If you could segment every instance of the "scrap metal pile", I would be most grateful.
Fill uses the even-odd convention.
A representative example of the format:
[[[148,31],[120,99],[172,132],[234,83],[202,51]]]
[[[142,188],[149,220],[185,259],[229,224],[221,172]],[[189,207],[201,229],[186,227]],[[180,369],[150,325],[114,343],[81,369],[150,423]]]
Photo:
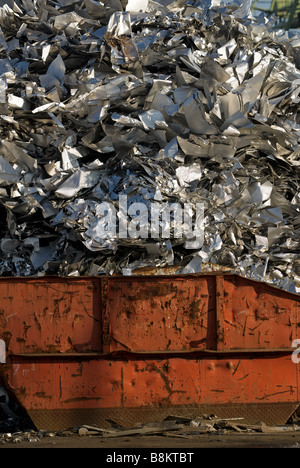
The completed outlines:
[[[299,56],[300,38],[294,33],[273,29],[276,20],[251,17],[250,2],[221,4],[215,1],[93,0],[9,0],[1,3],[0,14],[0,229],[1,249],[0,276],[59,275],[94,275],[130,272],[141,267],[179,266],[183,273],[200,271],[202,262],[223,265],[242,275],[269,282],[291,291],[298,291],[300,227],[299,157],[300,128],[299,105],[300,81]],[[194,208],[199,204],[205,208],[201,226],[204,234],[203,245],[188,249],[185,234],[174,236],[174,219],[170,217],[169,236],[162,236],[163,220],[152,237],[148,229],[144,236],[120,235],[119,226],[126,216],[126,226],[142,226],[141,217],[146,214],[129,208],[136,202],[148,207],[147,222],[154,205],[160,215],[174,202]],[[108,226],[106,206],[116,209],[115,230]],[[200,221],[190,217],[194,227]]]

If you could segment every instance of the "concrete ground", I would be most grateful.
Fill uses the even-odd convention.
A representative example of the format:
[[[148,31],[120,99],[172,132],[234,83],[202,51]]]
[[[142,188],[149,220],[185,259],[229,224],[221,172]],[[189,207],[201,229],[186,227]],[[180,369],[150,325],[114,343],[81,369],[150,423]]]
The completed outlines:
[[[103,449],[103,455],[112,454],[118,454],[118,448],[121,454],[123,449],[132,449],[132,454],[142,453],[145,448],[147,453],[159,453],[159,449],[172,449],[167,452],[178,452],[187,453],[190,449],[194,449],[197,457],[197,449],[208,448],[300,448],[300,432],[296,432],[282,433],[277,434],[253,433],[246,434],[242,433],[212,434],[204,434],[193,436],[184,437],[158,436],[124,437],[109,439],[98,436],[65,436],[45,437],[36,442],[28,442],[30,441],[15,443],[7,442],[0,446],[0,448],[89,448],[94,448]]]

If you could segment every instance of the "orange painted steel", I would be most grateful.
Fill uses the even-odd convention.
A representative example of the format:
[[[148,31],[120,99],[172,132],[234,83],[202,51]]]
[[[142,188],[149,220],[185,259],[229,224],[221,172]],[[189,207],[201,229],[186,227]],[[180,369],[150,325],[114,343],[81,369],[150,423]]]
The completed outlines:
[[[37,428],[55,430],[82,424],[95,424],[106,426],[113,420],[123,425],[156,420],[169,415],[198,416],[203,413],[213,413],[221,417],[244,417],[246,422],[284,423],[297,408],[300,400],[299,367],[292,359],[292,342],[299,337],[299,313],[300,297],[263,283],[243,278],[230,273],[216,272],[193,275],[149,276],[0,278],[0,339],[5,340],[7,351],[6,364],[0,364],[0,382],[11,392],[30,417]]]

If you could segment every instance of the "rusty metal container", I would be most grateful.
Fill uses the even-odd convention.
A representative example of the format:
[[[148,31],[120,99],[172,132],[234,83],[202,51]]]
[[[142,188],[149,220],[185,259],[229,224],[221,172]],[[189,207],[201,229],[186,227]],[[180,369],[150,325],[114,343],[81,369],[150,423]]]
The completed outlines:
[[[82,424],[95,424],[107,427],[112,419],[124,426],[161,419],[169,415],[193,417],[204,413],[215,414],[220,417],[244,417],[246,423],[284,424],[298,406],[300,398],[299,367],[292,359],[293,341],[299,337],[300,314],[300,297],[266,284],[243,278],[231,273],[214,272],[194,275],[155,275],[96,277],[68,277],[0,278],[0,339],[5,341],[7,351],[6,364],[0,364],[0,383],[10,391],[38,429],[58,430]]]

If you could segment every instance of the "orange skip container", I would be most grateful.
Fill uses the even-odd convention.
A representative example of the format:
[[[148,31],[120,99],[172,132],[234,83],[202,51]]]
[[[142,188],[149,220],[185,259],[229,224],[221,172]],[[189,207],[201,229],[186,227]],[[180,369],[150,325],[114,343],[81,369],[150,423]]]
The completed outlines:
[[[23,408],[37,429],[58,430],[83,424],[94,424],[107,428],[112,420],[126,427],[136,424],[159,420],[169,415],[191,417],[212,413],[220,417],[243,417],[246,423],[284,424],[297,409],[300,399],[299,366],[293,357],[293,341],[300,337],[300,296],[225,271],[191,275],[148,275],[132,276],[0,278],[0,339],[5,341],[7,353],[5,364],[0,364],[0,382]]]

